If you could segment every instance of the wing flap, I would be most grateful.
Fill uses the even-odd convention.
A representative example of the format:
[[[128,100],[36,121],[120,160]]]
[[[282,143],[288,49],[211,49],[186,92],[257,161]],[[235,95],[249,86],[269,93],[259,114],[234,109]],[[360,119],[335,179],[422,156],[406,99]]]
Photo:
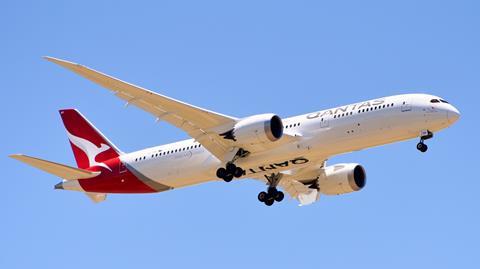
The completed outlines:
[[[320,195],[318,190],[309,188],[302,183],[296,180],[290,179],[286,177],[283,177],[280,182],[279,186],[283,188],[291,197],[299,201],[302,206],[306,205],[310,205],[318,200]]]
[[[74,180],[87,178],[91,178],[99,175],[102,172],[94,172],[57,163],[37,158],[21,154],[14,154],[9,156],[10,157],[51,174],[67,180]]]

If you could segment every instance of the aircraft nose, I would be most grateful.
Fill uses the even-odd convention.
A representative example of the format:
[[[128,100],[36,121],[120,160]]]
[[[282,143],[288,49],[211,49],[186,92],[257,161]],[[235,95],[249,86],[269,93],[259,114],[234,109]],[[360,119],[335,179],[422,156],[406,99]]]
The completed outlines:
[[[453,124],[454,123],[460,118],[460,112],[453,106],[452,106],[448,109],[447,114],[447,116],[449,123]]]

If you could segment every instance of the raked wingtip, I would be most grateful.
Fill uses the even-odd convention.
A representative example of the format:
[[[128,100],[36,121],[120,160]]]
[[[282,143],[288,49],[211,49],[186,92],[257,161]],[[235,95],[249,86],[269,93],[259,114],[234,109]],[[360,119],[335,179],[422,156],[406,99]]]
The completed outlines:
[[[49,56],[43,56],[42,58],[50,62],[56,63],[67,62],[67,61],[57,58]]]
[[[47,56],[43,56],[44,59],[48,61],[64,67],[70,69],[72,69],[72,67],[83,67],[83,66],[77,63],[61,59],[53,57]]]

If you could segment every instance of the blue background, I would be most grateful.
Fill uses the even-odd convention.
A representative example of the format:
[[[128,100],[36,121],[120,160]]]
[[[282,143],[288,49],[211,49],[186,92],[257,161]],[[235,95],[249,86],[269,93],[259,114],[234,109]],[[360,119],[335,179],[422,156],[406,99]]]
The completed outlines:
[[[478,1],[176,1],[4,1],[1,6],[0,27],[2,122],[0,160],[2,174],[0,204],[0,268],[179,268],[205,266],[216,268],[320,268],[405,268],[418,267],[451,268],[479,268],[479,219],[478,125],[480,21]],[[308,207],[299,207],[292,199],[268,208],[256,201],[256,194],[265,187],[252,179],[230,183],[217,182],[155,195],[111,195],[105,203],[95,205],[80,193],[52,190],[58,179],[6,157],[10,153],[24,153],[72,165],[74,161],[57,109],[76,107],[125,152],[187,138],[183,132],[165,123],[156,124],[150,115],[134,107],[127,108],[109,92],[42,59],[43,54],[78,62],[131,82],[184,101],[219,112],[240,117],[260,113],[273,112],[285,117],[383,96],[414,92],[432,93],[444,97],[463,113],[460,121],[428,142],[430,149],[426,155],[416,151],[414,140],[335,157],[330,162],[361,162],[368,171],[368,185],[363,191],[347,195],[322,198],[320,202]]]

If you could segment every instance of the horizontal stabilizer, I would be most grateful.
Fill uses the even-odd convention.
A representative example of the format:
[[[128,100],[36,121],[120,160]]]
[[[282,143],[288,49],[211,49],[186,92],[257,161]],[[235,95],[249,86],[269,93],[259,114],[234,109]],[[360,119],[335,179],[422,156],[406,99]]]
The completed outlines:
[[[37,168],[46,172],[67,180],[74,180],[78,179],[91,178],[99,175],[102,172],[94,172],[82,169],[76,168],[61,164],[36,158],[21,154],[15,154],[8,156],[25,163],[29,165]]]

